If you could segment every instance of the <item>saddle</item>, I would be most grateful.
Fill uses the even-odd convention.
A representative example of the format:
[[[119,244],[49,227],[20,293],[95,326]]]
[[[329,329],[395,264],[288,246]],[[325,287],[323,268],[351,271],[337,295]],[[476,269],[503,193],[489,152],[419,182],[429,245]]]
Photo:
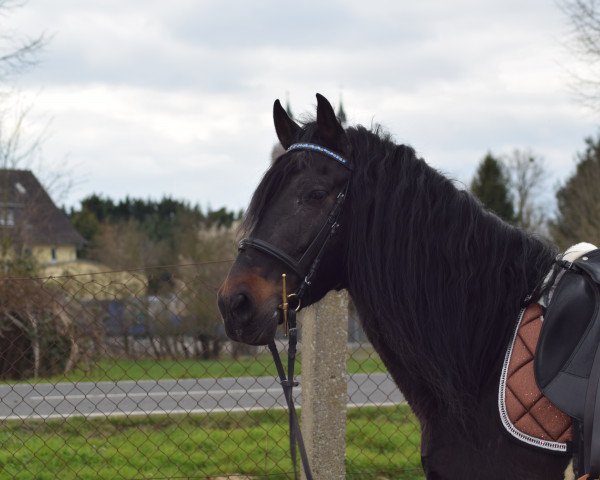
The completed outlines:
[[[534,357],[534,372],[537,385],[547,399],[573,419],[573,434],[574,464],[578,475],[588,475],[584,478],[600,479],[600,250],[588,244],[593,249],[585,248],[582,254],[576,255],[569,251],[556,259],[554,266],[537,293],[533,295],[545,309],[539,338]]]

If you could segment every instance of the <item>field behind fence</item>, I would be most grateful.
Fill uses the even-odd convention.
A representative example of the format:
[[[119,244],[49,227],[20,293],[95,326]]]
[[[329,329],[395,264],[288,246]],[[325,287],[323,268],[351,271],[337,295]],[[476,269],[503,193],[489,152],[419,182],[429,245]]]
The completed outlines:
[[[291,478],[285,403],[268,350],[227,341],[216,306],[215,295],[230,262],[217,262],[148,269],[39,278],[0,278],[0,478],[38,479],[191,478]],[[421,479],[418,425],[359,328],[355,313],[349,308],[349,336],[347,345],[348,409],[346,427],[346,478]],[[296,394],[299,405],[303,399],[300,387]]]

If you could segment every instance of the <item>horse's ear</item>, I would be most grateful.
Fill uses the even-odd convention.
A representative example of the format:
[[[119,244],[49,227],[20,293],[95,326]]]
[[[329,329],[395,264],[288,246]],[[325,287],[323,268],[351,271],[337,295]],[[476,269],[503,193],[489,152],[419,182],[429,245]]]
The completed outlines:
[[[278,99],[274,101],[273,112],[274,124],[277,136],[281,144],[286,150],[292,144],[297,132],[302,128],[290,118]]]
[[[319,136],[326,146],[334,149],[343,154],[349,154],[350,146],[344,130],[339,121],[329,101],[321,94],[317,93],[317,124]]]

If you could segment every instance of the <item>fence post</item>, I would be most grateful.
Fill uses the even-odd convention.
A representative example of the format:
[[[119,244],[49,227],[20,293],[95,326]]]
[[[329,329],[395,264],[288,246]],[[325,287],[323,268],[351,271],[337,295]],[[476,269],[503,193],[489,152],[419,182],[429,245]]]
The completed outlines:
[[[348,296],[345,292],[330,292],[322,301],[303,311],[300,320],[302,327],[302,372],[301,376],[302,394],[301,426],[311,467],[315,480],[341,480],[345,478],[345,469],[347,382],[346,363],[348,324]]]

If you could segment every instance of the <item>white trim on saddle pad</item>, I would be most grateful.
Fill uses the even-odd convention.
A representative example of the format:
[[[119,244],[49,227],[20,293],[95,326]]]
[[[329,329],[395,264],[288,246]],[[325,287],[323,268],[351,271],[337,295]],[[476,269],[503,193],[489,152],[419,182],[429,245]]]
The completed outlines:
[[[551,451],[565,453],[567,452],[567,443],[546,440],[533,437],[521,431],[511,422],[506,405],[506,386],[508,375],[509,365],[514,345],[518,335],[518,331],[522,321],[525,311],[524,307],[520,312],[510,345],[506,353],[499,384],[499,391],[498,400],[499,412],[502,423],[506,430],[515,438],[527,444]]]
[[[540,439],[522,431],[512,423],[508,411],[506,400],[506,394],[510,363],[513,352],[527,308],[523,308],[519,314],[513,334],[512,339],[506,352],[501,374],[499,385],[498,400],[499,412],[502,423],[506,430],[515,438],[527,444],[551,451],[565,453],[568,449],[568,443],[551,440]],[[557,273],[554,266],[544,278],[541,287],[542,294],[540,298],[534,300],[543,308],[549,305],[555,289],[558,282],[564,273],[561,268]],[[597,248],[593,245],[588,243],[579,243],[572,246],[568,249],[558,258],[569,262],[573,262],[580,257]],[[543,322],[543,317],[538,318]]]

